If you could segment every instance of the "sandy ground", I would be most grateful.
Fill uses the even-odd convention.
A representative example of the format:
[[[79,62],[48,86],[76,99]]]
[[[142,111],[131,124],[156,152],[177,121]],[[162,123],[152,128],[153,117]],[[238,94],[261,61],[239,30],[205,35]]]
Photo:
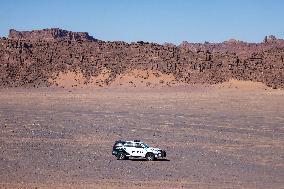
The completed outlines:
[[[134,69],[127,72],[118,76],[115,80],[111,82],[110,87],[113,88],[143,88],[153,88],[169,86],[178,86],[180,85],[172,74],[164,74],[158,71],[146,70],[140,70]],[[54,83],[52,84],[59,87],[68,88],[95,89],[94,88],[98,89],[102,87],[106,87],[106,81],[109,77],[111,75],[111,71],[107,69],[103,69],[97,77],[93,76],[88,79],[84,77],[83,73],[79,70],[75,72],[69,71],[65,73],[59,73],[57,77],[56,75],[54,80],[50,80],[49,82]]]
[[[243,90],[235,86],[227,88],[222,85],[216,87],[206,88],[177,89],[126,90],[104,89],[88,90],[44,89],[4,89],[0,91],[0,188],[284,188],[284,91],[267,89]],[[118,161],[111,155],[112,145],[117,139],[140,139],[151,145],[166,149],[168,156],[167,161],[160,161],[150,162],[139,160]]]

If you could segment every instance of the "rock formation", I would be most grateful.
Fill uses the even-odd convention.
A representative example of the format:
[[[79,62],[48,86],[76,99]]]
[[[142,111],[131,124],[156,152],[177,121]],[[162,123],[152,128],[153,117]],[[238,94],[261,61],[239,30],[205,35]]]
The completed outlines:
[[[267,36],[263,43],[248,43],[240,41],[232,40],[222,43],[192,43],[184,42],[178,46],[167,44],[162,45],[140,41],[131,43],[121,42],[108,42],[97,40],[85,33],[68,31],[59,29],[46,29],[27,32],[19,32],[14,30],[10,30],[9,38],[0,38],[0,87],[32,87],[57,86],[56,79],[64,73],[76,73],[81,74],[86,85],[101,77],[101,81],[97,82],[99,86],[109,86],[122,76],[135,70],[150,71],[152,75],[164,74],[176,78],[174,83],[193,84],[191,83],[210,84],[214,84],[226,81],[230,79],[246,80],[262,82],[271,87],[276,88],[284,88],[284,41]],[[103,78],[101,74],[106,72]]]
[[[29,40],[34,41],[43,40],[47,41],[58,40],[62,40],[81,41],[96,41],[96,39],[95,39],[86,32],[73,32],[57,28],[53,28],[51,29],[36,30],[30,31],[17,31],[13,29],[12,28],[9,32],[9,37],[10,39],[23,40]]]

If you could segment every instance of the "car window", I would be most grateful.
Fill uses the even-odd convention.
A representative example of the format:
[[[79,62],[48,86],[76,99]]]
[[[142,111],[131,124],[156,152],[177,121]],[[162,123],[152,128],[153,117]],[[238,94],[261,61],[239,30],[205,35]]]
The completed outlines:
[[[149,147],[147,144],[143,143],[141,145],[146,148],[150,148]]]
[[[120,147],[123,146],[123,143],[116,143],[115,145],[116,147]]]
[[[134,147],[134,144],[132,143],[125,143],[125,145],[123,146],[128,147]]]
[[[137,148],[143,148],[143,147],[140,143],[136,143],[135,146]]]

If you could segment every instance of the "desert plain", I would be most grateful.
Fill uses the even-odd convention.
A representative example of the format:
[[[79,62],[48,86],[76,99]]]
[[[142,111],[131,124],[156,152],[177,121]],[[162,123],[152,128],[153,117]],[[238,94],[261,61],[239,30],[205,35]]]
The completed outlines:
[[[128,88],[108,89],[63,89],[53,88],[31,89],[1,89],[0,94],[0,188],[284,188],[284,91],[253,84],[232,83],[213,86],[177,87],[154,89],[145,88],[141,89]],[[118,161],[111,153],[114,141],[120,139],[129,140],[140,139],[152,146],[167,150],[167,159],[163,160],[150,162],[143,160],[130,160]]]

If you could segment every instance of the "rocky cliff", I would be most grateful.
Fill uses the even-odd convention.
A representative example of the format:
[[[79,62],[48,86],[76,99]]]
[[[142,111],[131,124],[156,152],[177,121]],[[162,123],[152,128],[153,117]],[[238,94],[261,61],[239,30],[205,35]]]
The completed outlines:
[[[12,28],[9,32],[9,37],[10,39],[21,40],[39,41],[42,40],[47,41],[58,40],[62,40],[81,41],[96,41],[96,39],[95,39],[86,32],[73,32],[57,28],[54,28],[50,29],[37,30],[29,31],[17,31],[13,29]]]
[[[107,86],[117,83],[120,85],[133,82],[128,80],[126,76],[131,73],[134,78],[140,78],[139,82],[151,87],[152,83],[146,79],[153,77],[157,80],[156,85],[160,85],[191,84],[196,83],[205,84],[214,84],[226,81],[230,79],[247,80],[262,82],[271,87],[276,88],[284,88],[284,41],[273,36],[266,37],[262,43],[248,43],[235,40],[231,40],[221,43],[208,43],[200,44],[184,42],[178,46],[170,44],[162,45],[140,41],[129,44],[125,42],[108,42],[97,40],[83,32],[74,32],[58,29],[46,29],[27,32],[19,32],[14,30],[10,30],[9,38],[0,38],[0,87],[34,87],[55,86],[60,85],[60,78],[80,76],[80,85]],[[164,80],[164,78],[172,78],[169,80]]]

